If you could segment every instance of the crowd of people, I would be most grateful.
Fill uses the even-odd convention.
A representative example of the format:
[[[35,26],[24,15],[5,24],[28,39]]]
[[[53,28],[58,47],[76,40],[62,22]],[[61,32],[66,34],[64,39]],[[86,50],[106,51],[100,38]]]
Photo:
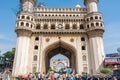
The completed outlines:
[[[75,73],[75,71],[70,68],[68,68],[64,70],[60,70],[59,72],[55,72],[51,70],[51,71],[48,72],[48,74],[41,73],[39,72],[34,78],[33,75],[34,74],[30,73],[28,75],[28,79],[31,80],[120,80],[120,78],[115,77],[115,76],[101,77],[90,76],[86,74],[85,74],[81,76],[79,74]]]
[[[96,77],[92,76],[91,78],[88,74],[85,74],[81,76],[75,72],[75,71],[70,68],[65,68],[67,69],[62,69],[58,72],[56,72],[50,69],[47,74],[43,73],[39,73],[41,72],[37,73],[32,74],[34,73],[28,73],[26,77],[20,76],[22,77],[17,77],[13,80],[120,80],[120,78],[114,77],[116,76],[102,77]],[[5,72],[1,74],[0,72],[0,80],[10,80],[10,78],[11,72],[7,70]]]
[[[114,77],[116,76],[106,77],[96,77],[92,76],[92,77],[85,75],[87,76],[81,76],[77,74],[75,74],[73,73],[68,75],[63,73],[64,74],[55,73],[45,74],[47,75],[40,73],[39,73],[36,78],[32,76],[29,77],[28,80],[120,80],[120,78]]]

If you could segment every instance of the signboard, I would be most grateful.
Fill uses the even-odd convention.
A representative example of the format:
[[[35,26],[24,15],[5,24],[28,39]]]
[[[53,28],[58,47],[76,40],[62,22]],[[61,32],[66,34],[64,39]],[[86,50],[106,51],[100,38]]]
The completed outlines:
[[[113,53],[111,54],[107,54],[104,56],[109,57],[113,57],[111,58],[115,57],[118,57],[118,53]]]
[[[117,62],[117,59],[115,58],[109,58],[105,59],[105,62],[108,63],[112,63]]]
[[[106,64],[104,65],[109,64],[120,64],[120,58],[105,58],[104,63]]]

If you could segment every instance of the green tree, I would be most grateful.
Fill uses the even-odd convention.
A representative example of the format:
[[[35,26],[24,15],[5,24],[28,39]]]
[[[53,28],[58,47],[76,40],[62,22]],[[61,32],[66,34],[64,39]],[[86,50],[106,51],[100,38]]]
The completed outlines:
[[[118,57],[120,57],[120,53],[118,53]]]
[[[3,56],[9,59],[10,60],[14,60],[15,49],[14,47],[11,51],[8,51],[2,55],[5,55]]]
[[[100,71],[101,73],[106,74],[112,74],[112,70],[108,68],[102,68]]]
[[[82,72],[82,76],[86,76],[87,74],[87,72]]]

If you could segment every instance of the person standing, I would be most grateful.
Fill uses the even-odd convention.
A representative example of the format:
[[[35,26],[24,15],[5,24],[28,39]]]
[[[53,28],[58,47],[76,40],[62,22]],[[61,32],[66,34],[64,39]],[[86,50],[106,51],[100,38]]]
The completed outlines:
[[[30,80],[30,74],[29,72],[27,76],[28,80]]]
[[[43,80],[42,74],[40,72],[38,75],[38,80]]]
[[[33,80],[33,75],[34,74],[30,73],[30,80]]]
[[[54,80],[58,80],[59,74],[58,73],[54,73]]]
[[[11,72],[10,73],[9,69],[5,69],[4,73],[3,74],[3,80],[10,80]]]
[[[61,74],[58,79],[59,80],[63,80],[63,78]]]
[[[75,76],[76,80],[80,80],[80,78],[79,74],[76,74]]]
[[[54,76],[51,72],[50,76],[50,80],[54,80]]]
[[[43,71],[42,78],[43,80],[47,80],[45,78],[45,73]]]
[[[113,80],[118,80],[114,75],[112,79]]]
[[[66,78],[66,74],[64,72],[62,75],[63,80],[68,80]]]
[[[40,80],[40,73],[38,73],[38,77],[37,75],[38,80]]]
[[[2,73],[0,73],[0,80],[2,80]]]
[[[74,73],[73,72],[70,76],[70,80],[76,80],[75,77]]]

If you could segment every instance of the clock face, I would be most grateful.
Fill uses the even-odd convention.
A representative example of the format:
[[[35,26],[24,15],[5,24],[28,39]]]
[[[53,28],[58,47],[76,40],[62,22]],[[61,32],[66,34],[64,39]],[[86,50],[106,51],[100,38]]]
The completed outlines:
[[[63,29],[63,28],[62,24],[59,24],[58,27],[58,29]]]

